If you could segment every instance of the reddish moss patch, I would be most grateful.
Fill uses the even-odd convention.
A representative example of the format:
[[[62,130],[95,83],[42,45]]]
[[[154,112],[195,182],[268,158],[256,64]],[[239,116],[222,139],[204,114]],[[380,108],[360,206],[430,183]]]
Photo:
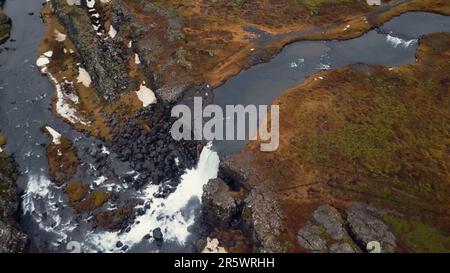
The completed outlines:
[[[71,203],[80,201],[85,198],[87,194],[87,190],[86,186],[79,182],[73,181],[71,181],[66,185],[64,189],[64,193],[69,197],[69,202]]]
[[[362,70],[352,66],[320,73],[324,80],[313,80],[319,76],[315,74],[298,86],[288,91],[274,103],[280,105],[280,147],[276,152],[265,153],[259,152],[259,143],[251,143],[247,150],[254,158],[253,166],[263,179],[252,183],[262,185],[276,193],[284,209],[287,232],[282,240],[295,242],[295,236],[307,205],[322,202],[337,204],[358,200],[399,211],[407,217],[412,217],[439,230],[448,230],[450,221],[450,170],[448,148],[450,137],[448,130],[450,108],[449,77],[450,33],[431,34],[421,39],[417,54],[418,63],[393,69],[377,66],[369,66]],[[411,238],[406,235],[399,238]]]
[[[77,153],[71,141],[65,137],[61,135],[59,144],[55,144],[54,142],[50,141],[46,146],[46,150],[49,167],[49,173],[54,182],[59,186],[65,183],[69,178],[75,174],[80,163]],[[44,132],[48,133],[47,130],[43,129]]]
[[[134,214],[134,208],[136,203],[131,201],[125,205],[117,209],[110,211],[106,211],[100,212],[94,216],[94,221],[95,225],[103,229],[110,230],[117,230],[123,228],[131,222],[133,218]]]
[[[80,213],[89,212],[101,207],[103,204],[107,202],[110,196],[110,194],[100,190],[96,190],[92,192],[82,201],[77,203],[74,203],[72,206]]]

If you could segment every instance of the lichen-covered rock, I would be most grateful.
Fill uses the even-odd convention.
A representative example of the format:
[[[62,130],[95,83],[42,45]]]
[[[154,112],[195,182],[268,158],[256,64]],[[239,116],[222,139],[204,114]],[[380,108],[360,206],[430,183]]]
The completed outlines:
[[[380,218],[385,212],[374,207],[363,203],[354,202],[349,205],[346,211],[348,224],[353,238],[362,248],[372,241],[380,242],[382,252],[394,252],[396,248],[396,238],[393,233],[389,230],[389,226]]]
[[[251,231],[253,236],[253,241],[259,243],[259,252],[265,252],[276,253],[285,251],[279,239],[282,233],[283,228],[282,219],[282,214],[281,209],[276,199],[270,196],[270,194],[262,194],[253,189],[245,200],[245,206],[242,213],[242,218],[247,229]]]
[[[301,246],[306,249],[317,252],[325,252],[327,249],[327,245],[326,240],[322,238],[322,231],[321,231],[319,226],[314,224],[310,222],[308,222],[303,228],[298,231],[297,236],[298,241]]]
[[[343,240],[346,233],[344,229],[342,221],[340,218],[339,214],[336,209],[328,205],[321,205],[313,214],[314,219],[319,223],[323,225],[326,231],[330,236],[334,240]]]
[[[345,228],[345,221],[339,212],[334,207],[324,204],[318,207],[312,214],[312,219],[308,220],[304,226],[297,232],[297,239],[300,246],[305,249],[314,252],[348,253],[360,252],[358,248],[352,240]]]
[[[202,202],[205,208],[204,213],[209,222],[216,226],[220,226],[229,227],[233,218],[238,211],[238,207],[235,200],[231,194],[230,190],[227,184],[220,178],[216,178],[209,181],[204,187],[204,192],[202,198]]]

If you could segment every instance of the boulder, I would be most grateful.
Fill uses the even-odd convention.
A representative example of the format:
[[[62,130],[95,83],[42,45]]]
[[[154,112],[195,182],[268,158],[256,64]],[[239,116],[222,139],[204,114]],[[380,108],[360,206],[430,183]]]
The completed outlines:
[[[227,184],[220,178],[212,179],[204,186],[204,192],[202,197],[202,201],[204,208],[204,213],[208,222],[216,226],[229,227],[234,217],[238,211],[238,207],[236,201],[233,197]]]
[[[381,218],[385,212],[370,205],[357,202],[354,202],[350,204],[346,210],[348,226],[353,239],[357,243],[365,250],[368,243],[374,241],[380,243],[382,252],[394,252],[396,248],[396,238],[392,232],[390,231],[388,226]]]

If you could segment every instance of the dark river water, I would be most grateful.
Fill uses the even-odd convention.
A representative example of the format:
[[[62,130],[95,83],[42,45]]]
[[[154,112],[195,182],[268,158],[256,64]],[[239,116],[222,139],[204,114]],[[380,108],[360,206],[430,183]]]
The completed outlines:
[[[130,248],[126,251],[147,252],[173,252],[192,251],[192,228],[199,208],[203,185],[211,178],[216,177],[219,161],[218,153],[224,154],[237,152],[245,145],[245,141],[223,141],[214,143],[214,147],[208,146],[203,150],[196,168],[185,173],[177,190],[166,199],[152,198],[158,187],[150,185],[138,191],[129,188],[122,180],[123,175],[134,171],[126,164],[118,162],[111,153],[108,165],[112,176],[117,178],[105,182],[102,175],[92,168],[78,172],[75,177],[88,185],[92,189],[98,188],[118,194],[120,203],[130,198],[142,199],[141,208],[149,202],[150,209],[136,219],[128,232],[106,232],[93,229],[90,221],[91,215],[76,215],[67,203],[61,188],[56,187],[49,179],[45,145],[49,140],[40,127],[48,125],[74,142],[84,164],[89,167],[94,159],[82,153],[94,145],[102,145],[101,141],[78,132],[49,112],[50,102],[55,93],[55,88],[46,76],[41,75],[35,64],[37,58],[36,52],[44,33],[44,26],[38,15],[44,1],[30,0],[8,0],[4,10],[13,19],[12,40],[1,45],[0,62],[0,130],[6,135],[8,142],[5,148],[8,153],[14,155],[20,170],[19,186],[24,191],[21,224],[29,235],[34,249],[57,252],[67,252],[71,249],[89,252],[103,251],[108,252],[124,252],[115,245],[119,241]],[[215,101],[218,105],[255,104],[269,104],[285,90],[301,82],[310,75],[318,71],[360,62],[393,66],[413,62],[419,35],[450,30],[450,18],[430,13],[408,13],[392,20],[379,29],[371,31],[359,38],[346,41],[297,42],[285,47],[282,52],[266,64],[258,65],[228,80],[225,84],[214,91]],[[162,228],[165,240],[163,247],[159,247],[151,240],[142,239],[156,227]],[[103,209],[113,209],[117,204],[108,204]]]
[[[418,44],[417,39],[422,35],[437,32],[445,32],[450,30],[450,17],[431,13],[415,12],[401,15],[384,24],[381,28],[373,30],[358,38],[344,41],[303,41],[294,43],[287,46],[275,57],[270,62],[254,66],[235,77],[230,78],[226,83],[214,91],[214,103],[223,106],[228,105],[269,105],[288,88],[295,86],[305,80],[305,78],[321,70],[336,68],[356,63],[376,64],[391,67],[415,62],[415,54]],[[215,146],[220,154],[228,154],[237,152],[245,146],[246,141],[216,141]]]

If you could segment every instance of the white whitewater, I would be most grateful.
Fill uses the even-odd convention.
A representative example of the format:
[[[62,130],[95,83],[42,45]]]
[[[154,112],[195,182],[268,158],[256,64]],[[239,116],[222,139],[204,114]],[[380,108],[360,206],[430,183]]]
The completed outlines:
[[[154,229],[160,227],[166,241],[176,242],[183,245],[190,234],[188,228],[194,224],[195,216],[192,212],[183,214],[183,209],[191,210],[190,205],[190,201],[197,199],[197,205],[200,204],[203,191],[203,187],[209,180],[217,177],[220,159],[217,153],[211,149],[212,144],[208,144],[203,150],[196,168],[188,170],[181,178],[181,182],[174,193],[170,194],[166,199],[154,198],[153,194],[157,192],[159,186],[151,185],[147,186],[142,192],[142,199],[148,201],[152,201],[151,206],[144,215],[137,217],[129,232],[120,234],[116,232],[103,232],[97,233],[93,232],[88,234],[84,244],[82,244],[82,250],[87,251],[120,252],[121,250],[116,248],[116,244],[119,240],[125,245],[132,246],[142,241],[143,237]]]

